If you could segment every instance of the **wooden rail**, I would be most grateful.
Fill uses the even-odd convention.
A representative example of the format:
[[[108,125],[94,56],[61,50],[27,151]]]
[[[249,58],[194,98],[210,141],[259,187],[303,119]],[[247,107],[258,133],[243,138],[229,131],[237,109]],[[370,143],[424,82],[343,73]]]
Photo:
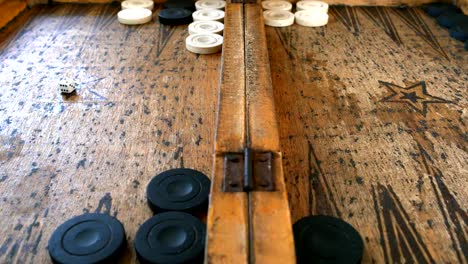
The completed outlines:
[[[222,191],[223,173],[223,157],[217,155],[224,152],[241,152],[245,146],[245,91],[244,44],[243,29],[244,21],[242,4],[227,4],[225,10],[226,14],[225,19],[224,42],[222,58],[222,66],[219,95],[219,100],[215,146],[215,159],[213,169],[211,196],[207,227],[208,232],[207,241],[209,241],[206,252],[206,263],[246,263],[248,255],[248,228],[247,193],[226,193]]]
[[[277,123],[274,105],[266,38],[262,10],[260,4],[247,4],[227,3],[226,11],[221,80],[219,95],[219,107],[215,148],[216,152],[212,179],[213,183],[208,218],[207,263],[295,263],[295,256],[290,215],[283,174]],[[238,153],[247,147],[255,151],[264,151],[273,153],[273,177],[275,184],[275,191],[230,192],[222,192],[223,172],[223,154],[233,152]]]

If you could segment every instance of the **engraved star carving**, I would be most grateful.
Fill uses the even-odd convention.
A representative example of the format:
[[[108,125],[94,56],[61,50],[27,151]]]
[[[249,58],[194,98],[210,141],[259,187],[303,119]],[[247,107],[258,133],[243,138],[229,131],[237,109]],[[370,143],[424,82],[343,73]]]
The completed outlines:
[[[426,85],[424,81],[412,84],[406,87],[401,87],[397,85],[382,81],[378,81],[383,85],[389,90],[390,90],[392,94],[384,98],[381,102],[387,102],[407,104],[416,111],[426,117],[427,112],[427,108],[428,104],[435,103],[453,103],[449,101],[442,98],[431,95],[427,92]]]

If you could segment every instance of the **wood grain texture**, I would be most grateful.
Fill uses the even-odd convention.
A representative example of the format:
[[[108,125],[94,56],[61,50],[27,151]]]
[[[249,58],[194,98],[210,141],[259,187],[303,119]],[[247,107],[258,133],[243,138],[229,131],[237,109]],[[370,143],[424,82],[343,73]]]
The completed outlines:
[[[438,0],[324,0],[331,5],[339,5],[362,6],[397,6],[401,5],[416,6],[429,3],[436,2],[441,2]],[[293,0],[292,2],[298,2]]]
[[[228,3],[226,7],[224,38],[222,61],[222,68],[219,95],[215,150],[217,156],[214,164],[207,227],[208,232],[205,263],[248,263],[248,234],[249,230],[247,205],[247,193],[240,192],[236,193],[223,192],[222,187],[224,175],[224,159],[222,152],[242,152],[245,147],[245,74],[244,62],[243,9],[242,4],[234,4]]]
[[[217,153],[228,152],[242,152],[245,147],[246,138],[245,115],[245,79],[244,50],[244,34],[242,29],[244,24],[243,13],[243,8],[241,4],[228,4],[225,10],[225,25],[221,75],[220,84],[215,149]]]
[[[283,175],[282,160],[279,150],[279,137],[270,72],[270,68],[263,16],[261,6],[257,4],[244,4],[245,26],[246,79],[246,89],[248,110],[248,120],[249,146],[254,150],[275,152],[273,171],[275,186],[275,192],[250,192],[251,240],[251,263],[295,263],[295,253],[293,240],[291,218]]]
[[[242,192],[232,193],[223,192],[222,188],[224,165],[224,158],[218,155],[215,159],[213,171],[211,194],[210,195],[210,203],[207,226],[207,241],[205,259],[205,263],[248,263],[248,249],[249,241],[248,214],[247,193]]]
[[[308,28],[295,25],[284,28],[266,27],[276,108],[278,116],[285,177],[293,222],[310,214],[334,215],[350,223],[361,233],[365,244],[364,263],[466,263],[468,189],[466,183],[468,179],[467,116],[468,53],[463,48],[463,44],[450,38],[447,31],[419,9],[366,8],[332,7],[329,24],[322,28]]]
[[[248,124],[249,144],[250,148],[260,151],[266,151],[279,152],[279,139],[275,108],[274,105],[269,63],[268,52],[266,45],[266,37],[261,6],[257,4],[245,4],[245,32],[246,82],[246,92]]]
[[[129,27],[117,23],[116,14],[120,9],[119,5],[68,5],[36,6],[27,11],[0,33],[0,166],[0,263],[50,263],[46,247],[53,230],[65,220],[85,212],[98,212],[114,215],[123,223],[126,230],[128,245],[121,263],[136,263],[132,240],[138,227],[152,215],[146,203],[145,187],[153,176],[167,169],[182,167],[194,168],[208,175],[212,175],[215,119],[220,63],[220,54],[198,56],[185,50],[186,26],[162,26],[155,20],[145,25]],[[69,96],[59,95],[56,82],[63,76],[74,78],[81,84],[77,93]]]
[[[280,153],[276,153],[273,162],[274,170],[275,192],[250,192],[251,208],[251,214],[253,246],[253,257],[254,263],[276,263],[280,264],[295,263],[295,252],[290,211],[283,172],[282,157]]]

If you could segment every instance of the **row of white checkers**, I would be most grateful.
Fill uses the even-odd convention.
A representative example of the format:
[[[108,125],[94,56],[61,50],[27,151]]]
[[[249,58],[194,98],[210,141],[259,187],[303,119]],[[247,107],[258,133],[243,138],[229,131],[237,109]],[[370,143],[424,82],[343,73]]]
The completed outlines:
[[[322,1],[308,0],[300,1],[296,3],[296,11],[293,15],[292,11],[293,6],[290,2],[282,0],[267,0],[262,2],[262,7],[264,10],[264,20],[266,25],[274,27],[286,27],[291,25],[295,22],[300,25],[308,27],[318,27],[325,26],[328,22],[328,4]]]
[[[211,54],[221,51],[223,43],[223,35],[224,25],[223,23],[225,14],[223,10],[226,6],[226,2],[221,0],[200,0],[195,3],[196,11],[192,13],[190,10],[179,8],[169,8],[161,11],[159,15],[159,19],[163,24],[172,25],[179,25],[193,20],[188,29],[190,35],[186,39],[186,49],[197,54]],[[118,19],[120,23],[128,25],[137,25],[146,23],[152,21],[152,10],[154,5],[152,0],[126,0],[121,3],[122,10],[118,14]]]
[[[192,53],[201,54],[213,54],[221,51],[223,43],[224,19],[225,14],[223,10],[226,6],[226,2],[221,0],[198,0],[195,4],[197,10],[192,15],[194,21],[188,27],[189,35],[186,39],[186,49]]]

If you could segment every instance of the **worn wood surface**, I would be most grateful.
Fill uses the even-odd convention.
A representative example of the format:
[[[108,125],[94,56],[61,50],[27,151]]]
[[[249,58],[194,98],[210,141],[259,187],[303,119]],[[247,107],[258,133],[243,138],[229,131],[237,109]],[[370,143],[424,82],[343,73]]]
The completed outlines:
[[[411,5],[411,6],[434,2],[442,2],[437,0],[323,0],[330,4],[358,5],[384,6],[396,6],[404,4],[405,5]],[[114,0],[52,0],[55,2],[66,2],[71,3],[69,2],[78,3],[109,3]],[[154,3],[160,3],[164,2],[164,0],[155,0]],[[28,0],[31,1],[42,2],[45,0]],[[299,0],[287,0],[294,3]],[[445,0],[446,2],[450,2],[452,0]]]
[[[225,31],[223,35],[224,39],[222,67],[222,72],[220,80],[219,102],[218,109],[215,149],[217,153],[226,152],[242,152],[245,147],[246,137],[245,114],[245,80],[244,49],[244,38],[243,27],[244,23],[243,12],[243,6],[240,4],[229,4],[225,11]]]
[[[284,28],[267,28],[267,35],[276,107],[278,116],[285,177],[293,221],[310,214],[334,215],[351,223],[361,234],[365,243],[364,263],[467,263],[468,188],[467,117],[468,52],[463,49],[463,44],[450,38],[447,31],[439,26],[420,9],[365,8],[334,7],[330,11],[330,23],[324,28],[307,28],[296,25]]]
[[[243,4],[228,4],[225,9],[226,15],[224,21],[225,25],[220,86],[219,93],[219,101],[216,128],[215,151],[216,158],[214,164],[207,227],[208,233],[207,238],[206,263],[248,263],[248,228],[248,206],[247,194],[242,192],[222,192],[224,173],[224,153],[235,152],[242,152],[246,145],[245,106],[245,72],[244,61]]]
[[[279,143],[278,126],[275,109],[265,30],[261,6],[257,4],[245,4],[245,39],[246,89],[249,147],[257,151],[267,151],[275,153],[273,164],[273,174],[275,185],[275,192],[253,192],[249,193],[251,222],[251,263],[295,263],[295,253],[292,232],[292,226],[283,174],[281,154],[279,152]]]
[[[248,204],[247,194],[242,192],[233,193],[227,193],[222,191],[222,186],[224,171],[224,156],[216,156],[213,169],[213,177],[210,199],[210,204],[207,222],[207,241],[205,259],[205,263],[241,263],[248,263],[248,247],[249,243],[248,228]]]
[[[445,0],[389,0],[323,0],[326,2],[332,5],[341,5],[360,6],[364,5],[365,6],[396,6],[403,5],[414,6],[435,2],[442,2]],[[290,2],[296,2],[299,0],[293,0]],[[445,1],[450,3],[450,0]]]
[[[253,232],[252,236],[253,240],[253,263],[279,263],[277,264],[295,263],[295,253],[290,210],[288,202],[287,189],[286,189],[282,163],[282,154],[277,152],[273,160],[275,188],[275,192],[251,192],[251,204]]]
[[[279,152],[279,141],[278,128],[274,104],[273,98],[268,53],[266,46],[266,38],[265,34],[262,9],[260,5],[256,4],[245,4],[245,35],[246,43],[245,47],[246,59],[246,85],[247,107],[249,143],[251,148],[257,150],[262,150],[275,152]]]
[[[467,156],[466,122],[468,116],[466,94],[468,52],[419,9],[359,8],[332,7],[329,26],[317,29],[295,26],[279,29],[267,28],[267,35],[284,170],[293,221],[309,214],[328,214],[340,217],[354,225],[363,235],[366,247],[364,262],[466,263],[467,225]],[[114,214],[124,223],[130,243],[122,262],[133,262],[132,239],[139,225],[151,215],[145,201],[145,186],[151,177],[162,170],[181,166],[195,168],[211,176],[213,161],[212,157],[220,55],[197,56],[184,51],[185,27],[163,27],[156,22],[138,27],[121,26],[115,19],[118,5],[62,5],[32,8],[0,32],[0,202],[0,263],[48,263],[46,244],[53,229],[70,216],[89,211]],[[62,97],[56,92],[55,83],[62,74],[79,79],[83,84],[76,96]]]
[[[185,50],[185,38],[188,34],[186,26],[169,27],[160,25],[156,20],[145,25],[130,27],[119,24],[116,17],[120,5],[59,5],[55,6],[39,6],[27,11],[0,33],[0,204],[0,263],[50,263],[46,248],[48,240],[53,230],[66,219],[84,212],[97,212],[115,215],[124,224],[129,242],[122,263],[136,262],[133,252],[133,239],[139,225],[152,216],[145,199],[146,184],[155,174],[171,168],[184,167],[196,169],[211,176],[213,162],[214,134],[220,63],[220,54],[199,56]],[[82,84],[75,95],[61,96],[57,89],[57,81],[67,75]]]

